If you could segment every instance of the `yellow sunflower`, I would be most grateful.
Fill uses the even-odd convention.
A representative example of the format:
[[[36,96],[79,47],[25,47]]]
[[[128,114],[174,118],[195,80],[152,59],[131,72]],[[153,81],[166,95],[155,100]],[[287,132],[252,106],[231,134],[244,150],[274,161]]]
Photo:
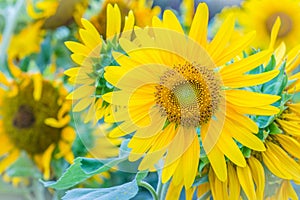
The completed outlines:
[[[70,21],[74,20],[76,23],[80,24],[80,20],[84,13],[88,5],[88,0],[72,0],[74,1],[64,0],[59,1],[57,0],[46,0],[40,1],[35,4],[31,1],[33,0],[28,0],[27,3],[27,10],[28,14],[32,19],[39,20],[43,21],[43,28],[50,29],[52,29],[63,25],[67,25]]]
[[[117,90],[103,95],[103,99],[113,105],[111,116],[107,121],[118,123],[117,127],[110,132],[111,136],[118,137],[134,133],[128,145],[131,149],[129,160],[134,161],[143,157],[138,170],[152,169],[159,160],[164,157],[164,165],[162,171],[162,180],[165,184],[172,176],[172,181],[175,186],[180,185],[190,188],[197,173],[200,153],[200,143],[204,148],[213,169],[220,180],[225,182],[227,175],[225,156],[239,167],[246,167],[246,160],[234,140],[250,148],[259,151],[265,151],[264,143],[252,133],[258,133],[258,126],[245,114],[266,115],[272,115],[278,113],[279,109],[271,105],[281,97],[252,92],[239,89],[243,87],[261,84],[273,78],[278,74],[277,70],[260,74],[250,75],[244,74],[269,59],[271,52],[267,50],[229,64],[228,62],[248,46],[254,37],[254,33],[250,33],[236,41],[232,43],[228,43],[234,28],[234,20],[232,16],[226,19],[219,31],[211,42],[207,41],[208,8],[206,4],[200,3],[197,9],[188,36],[184,34],[181,26],[174,13],[169,10],[165,11],[162,20],[154,16],[152,23],[152,28],[142,29],[136,28],[134,42],[124,38],[120,38],[120,44],[126,55],[114,52],[114,57],[120,66],[106,67],[104,76],[108,82],[115,86]]]
[[[125,16],[128,15],[128,14],[131,9],[136,20],[136,25],[140,27],[144,27],[152,25],[151,24],[151,20],[153,16],[157,16],[160,12],[160,7],[156,6],[152,9],[152,1],[140,0],[105,0],[102,7],[101,11],[95,16],[91,18],[91,20],[92,24],[96,27],[100,34],[101,35],[105,38],[107,38],[107,32],[110,28],[106,27],[108,23],[110,23],[107,18],[111,15],[107,13],[107,5],[112,4],[117,4],[120,9],[121,21],[121,23],[120,21],[122,27],[124,26]]]
[[[97,30],[88,20],[82,19],[81,22],[83,27],[78,31],[82,42],[69,41],[64,44],[74,53],[70,56],[78,66],[65,71],[65,74],[70,77],[69,81],[76,86],[75,90],[68,95],[67,99],[72,99],[74,104],[73,111],[78,112],[88,109],[84,122],[88,122],[92,120],[95,122],[107,115],[109,111],[107,102],[104,102],[100,96],[104,89],[108,89],[103,85],[96,85],[100,82],[98,75],[103,74],[103,66],[101,64],[101,51],[104,45],[107,45],[102,40]],[[113,40],[113,38],[120,36],[121,26],[121,20],[120,11],[117,5],[113,6],[109,4],[107,8],[108,17],[107,32],[108,40]],[[127,30],[133,29],[134,19],[132,12],[130,12],[126,20],[123,32],[122,37],[130,37]]]
[[[284,0],[280,1],[266,0],[245,0],[241,5],[241,7],[237,13],[234,7],[238,20],[238,24],[240,25],[242,30],[246,32],[250,30],[257,30],[257,37],[254,43],[255,47],[263,48],[267,47],[270,41],[270,34],[274,23],[277,17],[280,17],[282,24],[279,31],[277,40],[278,44],[283,41],[286,43],[288,50],[299,43],[300,33],[300,26],[298,22],[300,19],[300,0]]]
[[[10,81],[1,71],[0,76],[0,125],[0,136],[1,146],[0,154],[2,158],[0,162],[0,173],[2,174],[18,157],[21,151],[25,151],[32,158],[43,173],[45,179],[51,178],[51,161],[53,157],[57,159],[64,157],[70,164],[74,157],[71,149],[72,143],[75,137],[75,132],[72,127],[68,125],[70,121],[70,117],[69,112],[71,107],[71,103],[65,99],[67,92],[60,84],[43,79],[42,75],[38,73],[31,74],[27,73],[22,73],[17,67],[11,66],[11,71],[15,78]]]
[[[20,60],[29,55],[33,53],[38,53],[40,50],[40,45],[43,38],[44,32],[41,28],[43,24],[41,23],[43,22],[36,22],[32,24],[31,24],[25,28],[15,35],[12,36],[7,52],[9,60],[13,59]]]

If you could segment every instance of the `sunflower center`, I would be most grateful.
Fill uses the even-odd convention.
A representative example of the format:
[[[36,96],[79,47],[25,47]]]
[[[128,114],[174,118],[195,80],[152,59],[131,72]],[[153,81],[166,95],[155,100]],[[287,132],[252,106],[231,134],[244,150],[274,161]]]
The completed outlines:
[[[270,34],[272,30],[273,25],[278,17],[280,17],[281,23],[281,25],[278,34],[278,38],[280,38],[284,37],[290,33],[293,27],[293,22],[289,15],[286,14],[282,12],[278,12],[273,14],[267,19],[266,24],[266,26],[269,33]]]
[[[35,122],[35,118],[31,107],[25,105],[21,105],[19,108],[18,112],[16,113],[14,118],[13,121],[13,125],[17,128],[21,129],[23,128],[27,128],[31,127],[34,123]]]
[[[155,94],[156,100],[156,104],[159,106],[162,116],[167,116],[169,121],[188,127],[196,127],[208,122],[216,111],[220,100],[220,84],[214,72],[206,67],[187,63],[187,64],[175,66],[173,70],[166,71],[160,78],[160,84],[156,88],[157,90]]]
[[[33,81],[24,81],[16,84],[18,85],[18,94],[12,97],[6,94],[3,99],[3,105],[1,113],[3,124],[3,130],[15,147],[21,150],[23,150],[32,155],[42,153],[53,143],[58,143],[60,139],[61,129],[48,126],[44,123],[45,119],[50,118],[57,118],[57,114],[60,108],[58,104],[59,93],[50,82],[44,81],[42,83],[42,94],[39,101],[34,100],[33,96],[34,86]]]

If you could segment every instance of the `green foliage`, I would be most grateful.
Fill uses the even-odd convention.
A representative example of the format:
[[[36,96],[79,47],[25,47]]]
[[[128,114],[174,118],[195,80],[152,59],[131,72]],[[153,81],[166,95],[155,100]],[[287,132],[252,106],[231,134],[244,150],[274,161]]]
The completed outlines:
[[[37,178],[41,178],[42,175],[41,174],[33,162],[29,158],[25,153],[21,153],[20,157],[17,160],[17,161],[12,164],[6,171],[7,175],[8,175],[11,177],[18,177]]]
[[[118,200],[125,200],[130,199],[135,196],[138,192],[138,187],[137,182],[134,178],[134,180],[128,183],[121,185],[108,188],[90,189],[85,188],[83,189],[75,189],[68,191],[67,191],[66,195],[61,199],[66,200],[75,200],[73,199],[80,200],[85,200],[89,199],[98,200],[113,200],[111,199]]]
[[[79,157],[74,160],[74,164],[72,164],[60,178],[56,181],[51,181],[43,182],[44,186],[46,187],[50,187],[58,190],[67,189],[76,185],[80,183],[94,175],[107,171],[114,166],[115,166],[119,163],[127,159],[127,157],[121,157],[112,159],[104,160],[100,160],[81,157]]]

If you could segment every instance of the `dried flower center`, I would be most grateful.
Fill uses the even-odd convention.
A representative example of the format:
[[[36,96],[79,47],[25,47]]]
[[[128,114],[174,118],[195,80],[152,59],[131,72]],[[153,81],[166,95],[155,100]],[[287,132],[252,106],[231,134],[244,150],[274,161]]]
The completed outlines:
[[[57,113],[60,107],[57,103],[59,97],[59,93],[56,88],[54,88],[52,84],[46,81],[43,81],[42,90],[42,95],[40,101],[35,101],[33,97],[33,82],[26,83],[26,81],[19,83],[17,83],[19,92],[16,96],[11,97],[5,95],[3,99],[3,105],[1,113],[3,124],[4,132],[9,138],[16,148],[24,150],[31,155],[42,153],[53,143],[59,143],[61,133],[61,129],[48,126],[44,123],[45,119],[50,118],[57,118]]]
[[[26,105],[21,105],[13,120],[13,125],[17,128],[21,129],[24,128],[28,128],[32,126],[34,124],[35,120],[34,114],[31,107],[30,107]]]
[[[167,117],[169,121],[188,127],[196,127],[208,122],[216,111],[218,107],[220,99],[220,83],[214,72],[206,67],[187,63],[187,64],[175,66],[173,70],[166,71],[160,78],[160,84],[156,88],[157,90],[155,95],[156,99],[156,103],[160,108],[161,114]]]
[[[272,30],[273,25],[278,17],[280,17],[281,23],[281,25],[278,34],[278,38],[280,38],[284,37],[289,34],[292,30],[293,26],[293,22],[289,15],[286,14],[282,12],[278,12],[273,14],[267,19],[266,23],[266,27],[269,33],[270,34]]]

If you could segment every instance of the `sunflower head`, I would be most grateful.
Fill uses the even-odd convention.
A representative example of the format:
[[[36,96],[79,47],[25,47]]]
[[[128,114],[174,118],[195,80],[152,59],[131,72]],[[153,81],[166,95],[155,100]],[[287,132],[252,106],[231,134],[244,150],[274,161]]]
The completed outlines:
[[[54,151],[56,158],[65,157],[68,162],[73,162],[73,155],[71,151],[71,147],[75,136],[74,130],[68,125],[71,119],[69,113],[71,107],[71,103],[65,100],[66,90],[59,84],[44,79],[41,74],[20,73],[21,76],[17,77],[10,81],[2,74],[1,84],[5,87],[0,89],[1,93],[1,108],[0,112],[1,120],[0,134],[4,145],[1,155],[5,155],[4,159],[0,161],[0,171],[3,172],[18,156],[20,152],[25,151],[36,163],[44,172],[45,178],[50,178],[50,162]],[[6,159],[10,161],[5,162]]]
[[[282,24],[279,30],[277,44],[283,41],[286,43],[288,49],[290,49],[298,43],[299,43],[297,39],[300,35],[300,28],[297,22],[300,19],[299,10],[300,12],[299,1],[289,0],[280,1],[264,0],[249,0],[242,3],[240,8],[233,8],[238,20],[238,24],[243,32],[251,30],[257,30],[257,37],[253,45],[260,48],[265,48],[268,46],[273,25],[278,17],[281,19]],[[227,11],[232,11],[232,9],[226,9],[225,13],[231,13]]]
[[[30,17],[36,20],[40,20],[43,21],[43,28],[48,29],[53,29],[68,24],[74,20],[78,23],[80,24],[80,19],[88,5],[88,1],[86,0],[77,0],[71,1],[63,0],[59,1],[55,0],[45,0],[38,2],[34,5],[30,0],[27,6],[27,11]]]

